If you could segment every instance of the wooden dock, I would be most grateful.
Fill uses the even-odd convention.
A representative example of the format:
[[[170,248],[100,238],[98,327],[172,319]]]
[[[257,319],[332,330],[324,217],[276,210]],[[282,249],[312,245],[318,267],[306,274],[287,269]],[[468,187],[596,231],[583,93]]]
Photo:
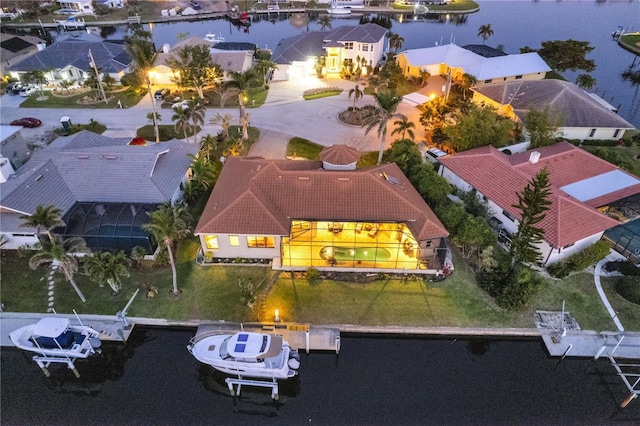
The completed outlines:
[[[288,342],[292,348],[307,352],[312,351],[334,351],[339,354],[340,348],[340,330],[336,328],[320,327],[307,324],[291,323],[274,323],[270,324],[256,323],[243,324],[223,323],[214,323],[202,322],[198,327],[194,340],[197,341],[207,336],[218,334],[229,334],[243,331],[282,335],[284,340]]]

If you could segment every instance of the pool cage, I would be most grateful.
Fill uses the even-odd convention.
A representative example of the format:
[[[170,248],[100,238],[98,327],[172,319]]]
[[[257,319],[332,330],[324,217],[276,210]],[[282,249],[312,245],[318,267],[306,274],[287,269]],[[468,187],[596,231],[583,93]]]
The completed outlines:
[[[83,237],[91,251],[107,251],[122,250],[129,254],[134,246],[144,247],[150,255],[157,246],[151,239],[148,233],[141,226],[150,221],[147,213],[156,210],[158,204],[102,203],[76,203],[63,218],[66,225],[61,232],[63,238],[76,237]]]

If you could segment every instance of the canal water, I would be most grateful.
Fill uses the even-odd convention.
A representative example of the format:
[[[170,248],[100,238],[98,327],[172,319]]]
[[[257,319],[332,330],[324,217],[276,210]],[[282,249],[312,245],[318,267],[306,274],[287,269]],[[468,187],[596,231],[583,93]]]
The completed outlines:
[[[64,365],[51,367],[52,376],[47,379],[27,355],[17,350],[3,349],[1,355],[1,408],[0,421],[3,426],[44,424],[71,425],[103,424],[116,425],[295,424],[365,425],[416,424],[455,425],[477,424],[486,425],[571,425],[640,424],[640,400],[633,401],[624,410],[618,406],[628,393],[611,366],[605,360],[548,358],[542,344],[538,340],[502,341],[454,339],[396,338],[349,335],[343,337],[341,353],[312,353],[302,357],[299,377],[280,386],[280,400],[274,404],[268,391],[244,388],[240,399],[230,397],[222,375],[196,361],[185,349],[195,329],[156,329],[136,327],[127,345],[107,342],[101,355],[76,363],[82,378],[76,379]]]

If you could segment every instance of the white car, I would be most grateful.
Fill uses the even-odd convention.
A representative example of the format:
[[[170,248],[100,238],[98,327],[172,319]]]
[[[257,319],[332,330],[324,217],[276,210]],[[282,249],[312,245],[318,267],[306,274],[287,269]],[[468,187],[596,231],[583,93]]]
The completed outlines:
[[[172,105],[172,109],[175,109],[180,108],[183,110],[185,110],[189,108],[189,102],[188,100],[185,100],[177,102],[173,104]]]
[[[22,88],[19,93],[20,95],[25,97],[29,96],[37,91],[37,88],[34,86],[26,86]]]

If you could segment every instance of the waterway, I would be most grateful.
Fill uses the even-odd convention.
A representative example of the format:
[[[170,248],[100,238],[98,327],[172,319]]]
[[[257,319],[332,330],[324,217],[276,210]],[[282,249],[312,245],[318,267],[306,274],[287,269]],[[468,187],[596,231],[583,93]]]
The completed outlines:
[[[268,391],[244,388],[240,399],[234,401],[224,383],[224,377],[211,368],[198,363],[185,349],[194,329],[156,329],[136,327],[128,344],[105,343],[103,355],[76,363],[82,378],[78,379],[64,366],[51,367],[52,377],[46,378],[31,359],[18,350],[4,349],[1,354],[1,422],[3,426],[41,424],[72,425],[104,424],[115,425],[291,424],[372,425],[405,424],[459,425],[464,424],[499,425],[571,425],[640,424],[640,400],[633,401],[624,410],[618,406],[628,393],[611,366],[605,360],[579,359],[550,359],[539,340],[501,341],[453,339],[393,338],[344,335],[340,354],[314,353],[303,355],[299,377],[280,386],[280,400],[274,404]]]

